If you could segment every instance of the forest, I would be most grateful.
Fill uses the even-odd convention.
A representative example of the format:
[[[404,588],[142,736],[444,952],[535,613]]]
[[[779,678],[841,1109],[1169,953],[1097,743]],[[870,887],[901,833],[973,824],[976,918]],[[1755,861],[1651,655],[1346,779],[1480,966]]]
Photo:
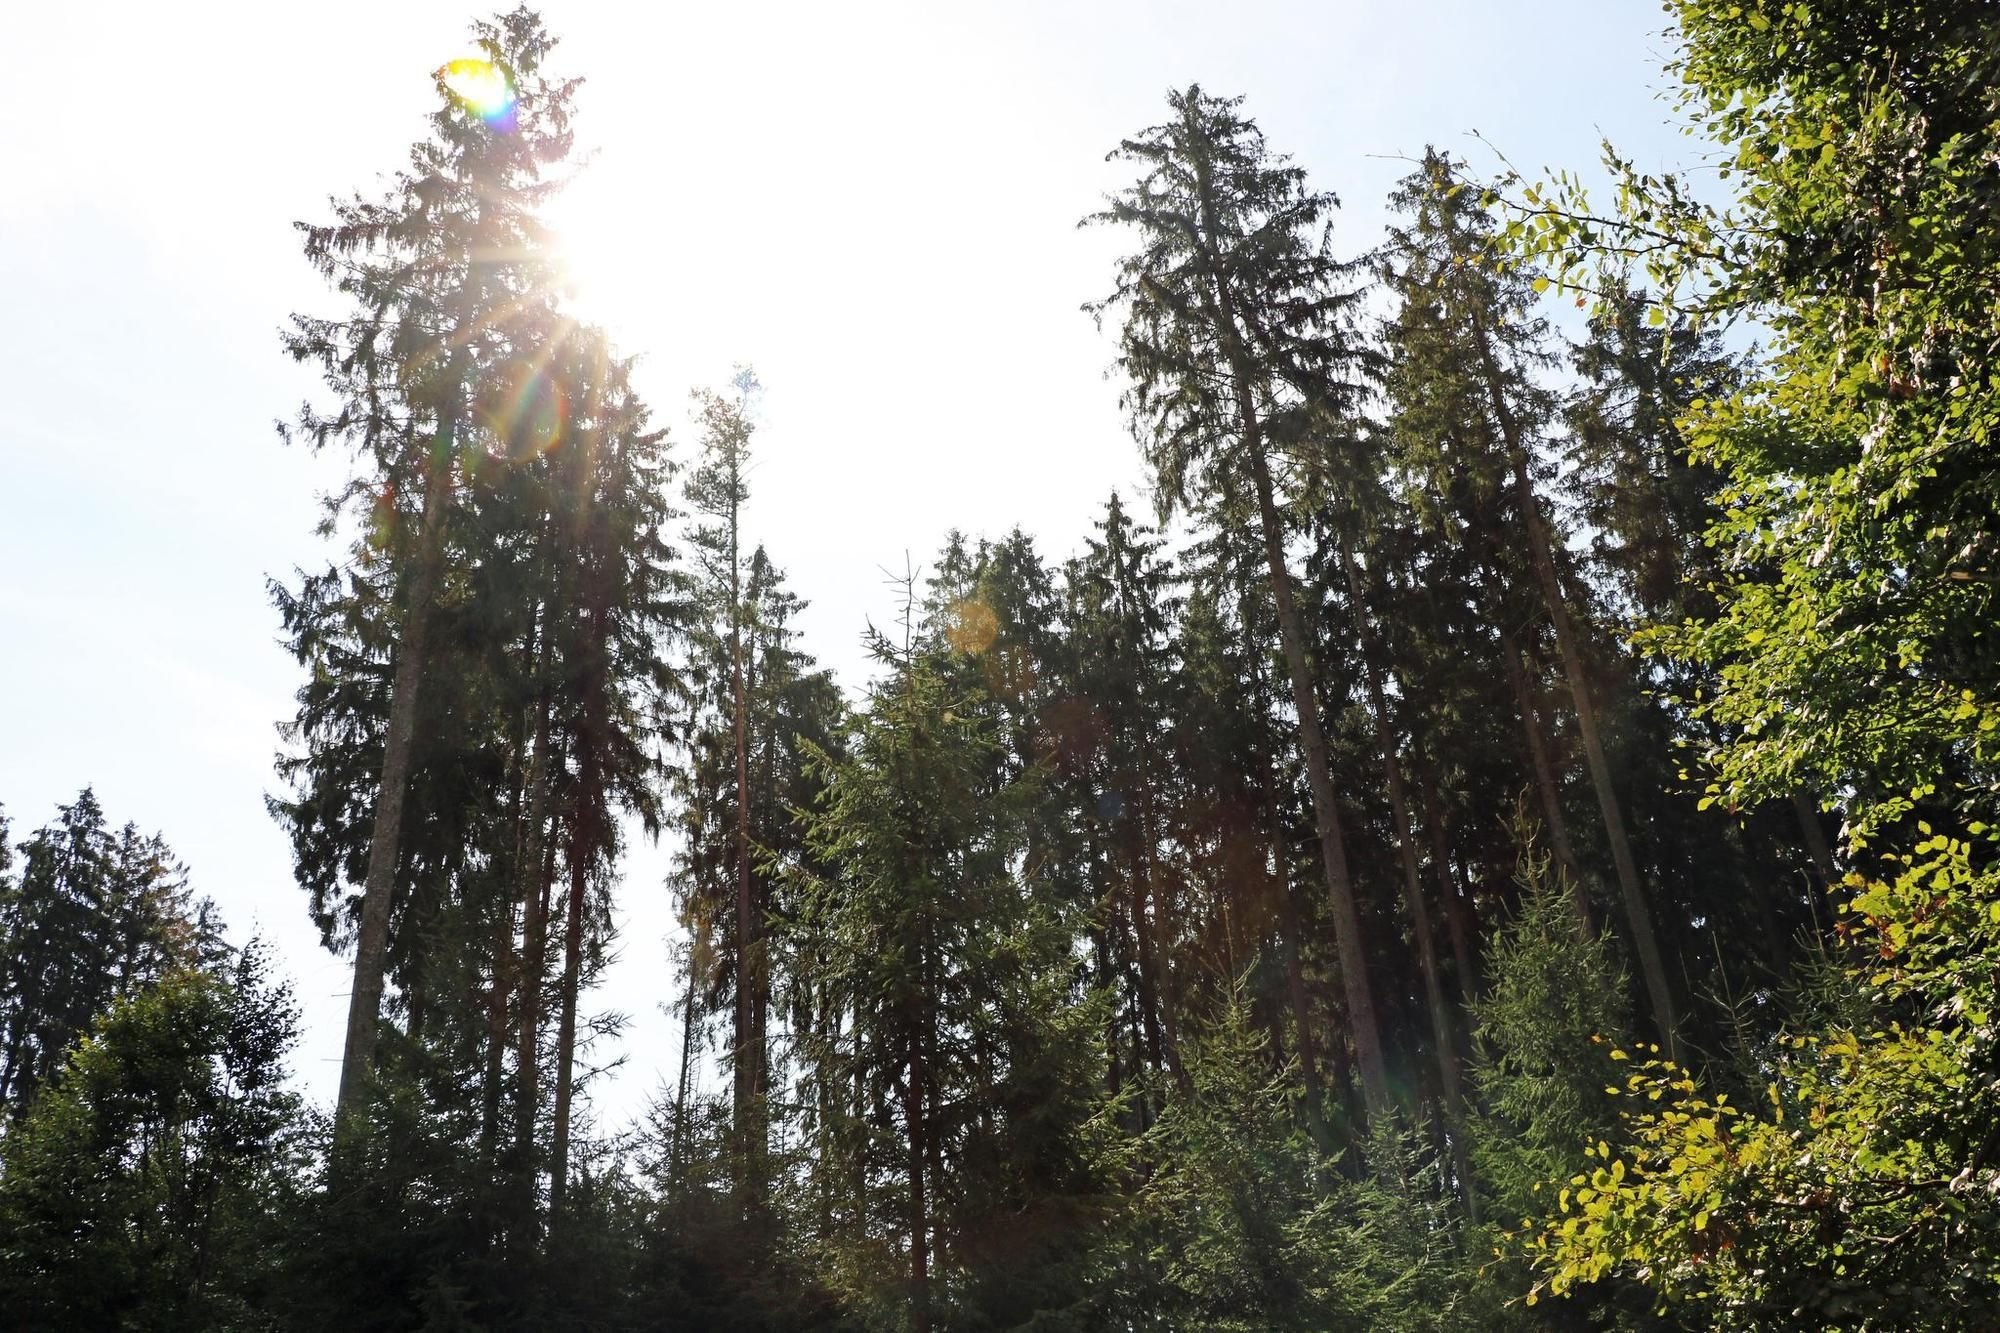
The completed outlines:
[[[546,213],[578,163],[578,71],[529,8],[474,21],[401,165],[296,230],[325,299],[293,316],[278,348],[320,386],[282,425],[285,446],[341,460],[347,482],[324,497],[321,563],[270,580],[271,623],[297,669],[268,811],[290,846],[300,913],[352,973],[336,1097],[317,1106],[292,1081],[301,1005],[267,942],[220,915],[170,845],[85,791],[0,830],[0,1323],[29,1330],[797,1330],[965,1333],[1173,1330],[1974,1330],[2000,1327],[2000,131],[2000,13],[1962,0],[1668,0],[1668,108],[1712,167],[1699,181],[1606,155],[1541,175],[1433,149],[1406,162],[1382,245],[1349,249],[1336,198],[1229,89],[1179,88],[1109,153],[1126,183],[1081,223],[1120,247],[1090,305],[1148,489],[1106,496],[1089,532],[960,534],[893,573],[894,616],[866,627],[869,678],[838,681],[803,638],[784,533],[759,527],[758,373],[697,389],[691,413],[641,397],[632,352],[571,308]],[[593,1113],[589,1093],[618,1024],[589,1003],[614,948],[649,951],[679,1076],[629,1125]],[[614,937],[618,895],[667,892],[680,928],[667,942]],[[623,875],[637,839],[672,850],[666,886]]]

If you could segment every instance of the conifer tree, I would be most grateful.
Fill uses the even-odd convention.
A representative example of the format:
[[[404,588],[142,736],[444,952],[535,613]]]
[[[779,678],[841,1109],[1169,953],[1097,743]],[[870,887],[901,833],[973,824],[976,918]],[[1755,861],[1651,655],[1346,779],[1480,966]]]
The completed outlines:
[[[687,484],[687,503],[705,522],[691,533],[691,545],[701,569],[710,665],[715,669],[730,733],[729,751],[733,776],[731,836],[727,854],[731,896],[733,1019],[731,1053],[735,1130],[740,1161],[738,1187],[746,1211],[761,1208],[766,1138],[763,1107],[767,1093],[768,1055],[762,1039],[770,992],[763,935],[763,895],[759,892],[751,845],[749,698],[746,658],[745,548],[741,512],[748,499],[749,447],[754,428],[750,405],[759,385],[748,368],[737,371],[733,397],[697,392],[702,455]]]
[[[216,949],[216,930],[207,905],[193,903],[185,871],[159,836],[142,836],[133,824],[112,835],[94,791],[86,787],[72,803],[58,808],[55,819],[20,844],[22,866],[18,884],[0,883],[0,1104],[17,1113],[26,1108],[37,1087],[56,1071],[72,1043],[113,1000],[141,989],[175,967],[208,962]]]
[[[358,473],[337,504],[371,511],[384,554],[396,569],[393,674],[374,799],[356,942],[356,964],[338,1105],[343,1120],[356,1111],[372,1069],[402,848],[401,835],[432,611],[445,577],[445,542],[461,459],[489,451],[473,409],[506,393],[496,382],[524,341],[557,334],[547,308],[555,292],[537,210],[557,182],[549,176],[569,154],[572,83],[549,80],[540,68],[554,42],[531,11],[521,9],[473,28],[482,59],[447,64],[435,74],[439,103],[430,128],[385,196],[338,202],[330,224],[300,224],[307,258],[352,304],[351,313],[331,318],[297,315],[284,343],[294,359],[320,367],[335,400],[330,408],[306,407],[289,433],[316,450],[339,442],[355,450]]]
[[[1480,543],[1496,591],[1523,574],[1535,589],[1553,635],[1621,896],[1625,924],[1657,1027],[1670,1044],[1678,1031],[1673,996],[1601,734],[1598,705],[1592,693],[1586,643],[1576,623],[1572,596],[1558,562],[1565,558],[1537,484],[1537,433],[1550,427],[1556,409],[1529,372],[1547,360],[1545,326],[1531,316],[1530,279],[1501,265],[1493,249],[1492,229],[1473,194],[1455,187],[1447,161],[1432,151],[1392,199],[1408,221],[1391,233],[1389,279],[1402,304],[1390,327],[1392,396],[1405,409],[1404,440],[1427,458],[1439,492],[1457,497],[1471,538]],[[1524,572],[1500,563],[1508,549],[1526,554]]]
[[[1348,329],[1354,300],[1345,266],[1330,254],[1327,227],[1335,198],[1306,188],[1303,171],[1270,151],[1255,125],[1237,114],[1238,103],[1191,88],[1168,98],[1175,119],[1124,142],[1111,156],[1138,165],[1142,177],[1090,220],[1131,227],[1142,247],[1121,262],[1117,288],[1092,311],[1121,315],[1120,364],[1131,385],[1125,398],[1133,429],[1154,472],[1163,515],[1190,503],[1198,513],[1215,513],[1231,487],[1248,492],[1260,531],[1312,798],[1349,1022],[1364,1097],[1372,1114],[1387,1114],[1392,1104],[1374,995],[1295,578],[1285,555],[1289,530],[1279,492],[1287,443],[1336,423],[1352,411],[1358,357]]]
[[[884,669],[842,761],[828,763],[826,794],[806,819],[806,843],[827,871],[801,877],[803,924],[819,947],[824,1000],[845,1017],[842,1029],[800,1035],[801,1054],[816,1083],[855,1092],[846,1104],[828,1104],[815,1169],[852,1184],[836,1249],[863,1299],[902,1312],[898,1322],[919,1333],[945,1323],[953,1293],[1010,1239],[994,1229],[1033,1219],[1036,1247],[992,1268],[974,1289],[1017,1305],[1061,1263],[1073,1201],[1089,1193],[1092,1168],[1081,1128],[1088,1116],[1097,1014],[1071,994],[1071,931],[1060,903],[1037,891],[1038,866],[1026,856],[1034,778],[1006,779],[993,699],[964,680],[960,651],[943,643],[894,645],[876,634],[872,649]],[[886,1270],[890,1252],[900,1255],[900,1274]]]

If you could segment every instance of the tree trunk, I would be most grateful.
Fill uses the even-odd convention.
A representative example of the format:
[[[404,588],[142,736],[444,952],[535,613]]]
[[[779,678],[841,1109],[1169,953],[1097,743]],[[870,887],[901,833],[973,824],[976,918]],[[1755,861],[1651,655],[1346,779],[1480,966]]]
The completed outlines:
[[[1831,886],[1839,882],[1839,873],[1822,825],[1818,806],[1804,791],[1796,790],[1791,793],[1789,800],[1797,819],[1805,847],[1825,886]]]
[[[457,397],[464,372],[462,357],[449,372],[455,398],[442,418],[429,463],[421,512],[416,558],[400,636],[367,864],[335,1120],[337,1131],[350,1132],[372,1078],[386,968],[391,914],[401,849],[401,831],[430,618],[441,579],[459,411]]]
[[[1478,341],[1493,406],[1507,448],[1532,567],[1549,612],[1577,716],[1578,727],[1612,855],[1633,946],[1655,1021],[1671,1057],[1679,1059],[1677,1021],[1666,970],[1655,936],[1646,892],[1639,878],[1599,731],[1581,654],[1557,574],[1551,539],[1532,480],[1527,447],[1518,423],[1502,391],[1500,372],[1482,329]]]
[[[587,828],[591,818],[583,806],[589,798],[589,773],[579,773],[577,809],[573,817],[572,845],[569,855],[569,883],[566,910],[563,971],[561,980],[556,1083],[551,1135],[550,1208],[552,1223],[562,1213],[569,1165],[577,1017],[589,866],[594,853],[594,841]],[[584,746],[582,767],[590,768],[590,747]]]
[[[929,1157],[926,1116],[927,1088],[923,1034],[919,1032],[911,1053],[908,1084],[904,1098],[908,1145],[909,1229],[909,1251],[911,1294],[911,1327],[914,1333],[929,1333],[931,1318],[929,1227],[926,1192],[926,1176]]]
[[[1235,309],[1235,295],[1212,251],[1201,256],[1209,277],[1202,288],[1212,325],[1229,365],[1235,401],[1238,447],[1251,475],[1284,653],[1290,673],[1302,749],[1309,779],[1349,1021],[1365,1103],[1370,1115],[1387,1116],[1393,1106],[1381,1043],[1379,1020],[1367,971],[1362,925],[1353,894],[1339,815],[1302,627],[1284,551],[1284,530],[1277,507],[1253,385],[1256,380]],[[1196,162],[1205,246],[1222,233],[1206,163]]]
[[[518,868],[517,895],[523,920],[522,941],[516,985],[517,1061],[515,1095],[514,1164],[519,1192],[517,1220],[525,1244],[533,1231],[536,1178],[534,1135],[540,1096],[539,1032],[540,1010],[547,965],[546,929],[550,870],[545,842],[550,766],[551,701],[546,686],[549,649],[546,638],[538,654],[537,677],[539,696],[528,778],[528,811],[523,853]]]
[[[1419,792],[1435,880],[1445,895],[1447,929],[1453,951],[1461,996],[1466,999],[1475,998],[1480,992],[1478,966],[1472,942],[1477,937],[1476,924],[1470,920],[1469,907],[1450,859],[1436,781],[1427,763],[1419,755],[1418,764]]]
[[[760,932],[752,872],[749,812],[748,708],[739,553],[737,482],[732,464],[728,515],[730,580],[729,618],[735,791],[734,850],[736,961],[732,1067],[733,1077],[732,1107],[738,1159],[736,1184],[739,1204],[747,1216],[760,1208],[763,1127],[761,1113],[764,1052],[758,1038]]]
[[[1567,824],[1543,718],[1527,674],[1517,638],[1503,623],[1500,634],[1504,669],[1515,701],[1530,762],[1531,775],[1554,856],[1568,879],[1570,902],[1586,935],[1595,935],[1596,929],[1580,861],[1575,854]]]
[[[682,1016],[682,1038],[670,1159],[670,1199],[677,1201],[682,1197],[685,1183],[685,1165],[684,1154],[697,986],[695,946],[691,937]]]
[[[1276,610],[1298,718],[1302,751],[1310,784],[1351,1032],[1364,1101],[1371,1116],[1387,1116],[1393,1107],[1380,1036],[1379,1023],[1367,970],[1362,924],[1353,893],[1338,810],[1302,626],[1283,549],[1281,525],[1254,409],[1246,384],[1238,384],[1238,398]]]

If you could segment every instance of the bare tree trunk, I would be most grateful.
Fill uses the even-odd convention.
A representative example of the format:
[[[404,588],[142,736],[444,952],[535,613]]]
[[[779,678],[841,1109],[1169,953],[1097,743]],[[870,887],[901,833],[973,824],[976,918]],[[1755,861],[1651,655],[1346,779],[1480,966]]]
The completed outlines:
[[[909,1231],[909,1253],[911,1292],[911,1327],[914,1333],[929,1333],[931,1322],[929,1227],[926,1186],[929,1152],[927,1137],[926,1107],[928,1094],[924,1048],[925,1038],[920,1025],[912,1046],[907,1089],[904,1098],[908,1145]]]
[[[691,938],[682,1015],[682,1038],[670,1159],[670,1198],[680,1200],[684,1189],[686,1168],[684,1157],[697,986],[695,945]]]
[[[1472,942],[1478,935],[1449,855],[1446,833],[1434,776],[1420,755],[1418,761],[1419,792],[1435,880],[1446,897],[1446,922],[1462,997],[1469,999],[1479,995],[1480,983],[1476,953]]]
[[[429,461],[413,572],[403,616],[366,871],[340,1082],[336,1101],[335,1124],[340,1133],[348,1132],[361,1107],[374,1067],[396,875],[400,861],[402,820],[409,781],[419,688],[424,668],[429,625],[442,573],[445,533],[460,407],[456,399],[465,372],[461,355],[449,372],[455,398],[442,418]]]
[[[536,1182],[539,1174],[535,1162],[535,1130],[540,1094],[539,1029],[542,994],[547,967],[546,924],[551,873],[545,837],[550,776],[551,702],[547,689],[548,646],[545,640],[538,654],[537,678],[539,693],[533,745],[528,773],[528,811],[523,853],[517,871],[517,890],[523,922],[517,978],[514,1168],[518,1176],[517,1220],[523,1245],[531,1238],[534,1224]]]
[[[1281,929],[1280,945],[1285,963],[1288,998],[1294,1022],[1301,1073],[1306,1093],[1306,1115],[1309,1132],[1324,1151],[1332,1146],[1326,1118],[1325,1092],[1312,1026],[1309,1000],[1303,974],[1302,957],[1303,934],[1297,904],[1293,897],[1288,864],[1283,843],[1283,813],[1278,800],[1278,782],[1274,757],[1262,767],[1265,803],[1271,823],[1272,872]]]
[[[1594,935],[1596,930],[1580,861],[1574,852],[1548,742],[1548,732],[1524,667],[1519,643],[1513,632],[1503,624],[1501,630],[1501,645],[1504,667],[1515,701],[1530,762],[1531,773],[1552,850],[1569,883],[1571,904],[1586,935]]]
[[[581,774],[569,856],[569,887],[566,911],[563,972],[561,981],[555,1094],[551,1135],[550,1208],[552,1223],[562,1212],[568,1179],[577,1019],[581,973],[584,915],[587,902],[589,864],[594,854],[594,841],[586,828],[591,819],[584,807],[590,789],[589,774]],[[590,768],[590,746],[584,746],[582,767]]]
[[[1364,1100],[1371,1116],[1387,1116],[1393,1109],[1376,1008],[1368,975],[1361,920],[1353,893],[1338,810],[1301,621],[1283,549],[1282,529],[1253,404],[1246,384],[1239,384],[1238,398],[1276,610],[1299,723],[1301,746],[1313,799],[1350,1027]]]
[[[1308,774],[1352,1038],[1366,1107],[1370,1115],[1387,1116],[1394,1109],[1381,1042],[1379,1019],[1367,970],[1363,931],[1347,863],[1342,829],[1302,626],[1284,550],[1284,530],[1278,511],[1253,384],[1257,382],[1235,307],[1236,296],[1212,252],[1202,257],[1210,279],[1203,284],[1203,301],[1230,368],[1236,407],[1237,446],[1253,482],[1264,550],[1298,718],[1301,746]],[[1203,237],[1211,239],[1223,233],[1205,162],[1196,162]]]
[[[748,707],[739,547],[738,485],[732,460],[728,522],[730,593],[729,619],[735,792],[735,814],[733,834],[737,960],[732,1051],[733,1095],[732,1104],[737,1153],[737,1188],[739,1205],[748,1215],[760,1209],[762,1164],[762,1079],[765,1054],[758,1035],[761,941],[752,866],[749,810]]]

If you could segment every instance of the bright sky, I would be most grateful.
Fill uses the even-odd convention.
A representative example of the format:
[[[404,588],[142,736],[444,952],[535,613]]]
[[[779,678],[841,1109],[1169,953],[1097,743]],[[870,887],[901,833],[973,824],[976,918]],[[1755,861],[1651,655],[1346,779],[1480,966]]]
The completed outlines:
[[[579,136],[596,160],[563,206],[590,314],[642,359],[641,387],[687,443],[687,391],[750,361],[767,387],[749,522],[808,599],[807,645],[858,685],[862,623],[890,612],[880,567],[927,559],[949,526],[995,535],[1022,524],[1054,559],[1072,552],[1111,488],[1139,491],[1138,463],[1104,374],[1113,350],[1077,307],[1106,289],[1117,238],[1074,226],[1120,178],[1102,159],[1122,136],[1160,120],[1170,85],[1242,94],[1269,137],[1345,200],[1340,243],[1356,252],[1379,239],[1384,195],[1428,141],[1490,163],[1475,128],[1523,168],[1593,164],[1601,134],[1652,167],[1684,155],[1661,98],[1665,16],[1648,0],[1160,0],[637,5],[551,1],[559,69],[584,75]],[[113,819],[163,831],[240,937],[255,929],[275,942],[297,983],[309,1027],[293,1068],[313,1097],[332,1095],[348,966],[319,949],[279,831],[263,811],[277,735],[297,683],[263,581],[328,555],[312,534],[317,496],[344,467],[280,445],[271,428],[314,388],[279,352],[276,332],[290,310],[339,310],[300,257],[291,224],[398,166],[433,97],[427,71],[464,52],[468,9],[429,0],[350,0],[340,5],[31,5],[12,15],[0,96],[0,745],[0,793],[19,838],[89,782]],[[639,846],[621,885],[622,957],[594,1001],[630,1014],[626,1068],[597,1087],[599,1114],[615,1126],[674,1076],[680,1043],[667,1016],[665,848]]]

